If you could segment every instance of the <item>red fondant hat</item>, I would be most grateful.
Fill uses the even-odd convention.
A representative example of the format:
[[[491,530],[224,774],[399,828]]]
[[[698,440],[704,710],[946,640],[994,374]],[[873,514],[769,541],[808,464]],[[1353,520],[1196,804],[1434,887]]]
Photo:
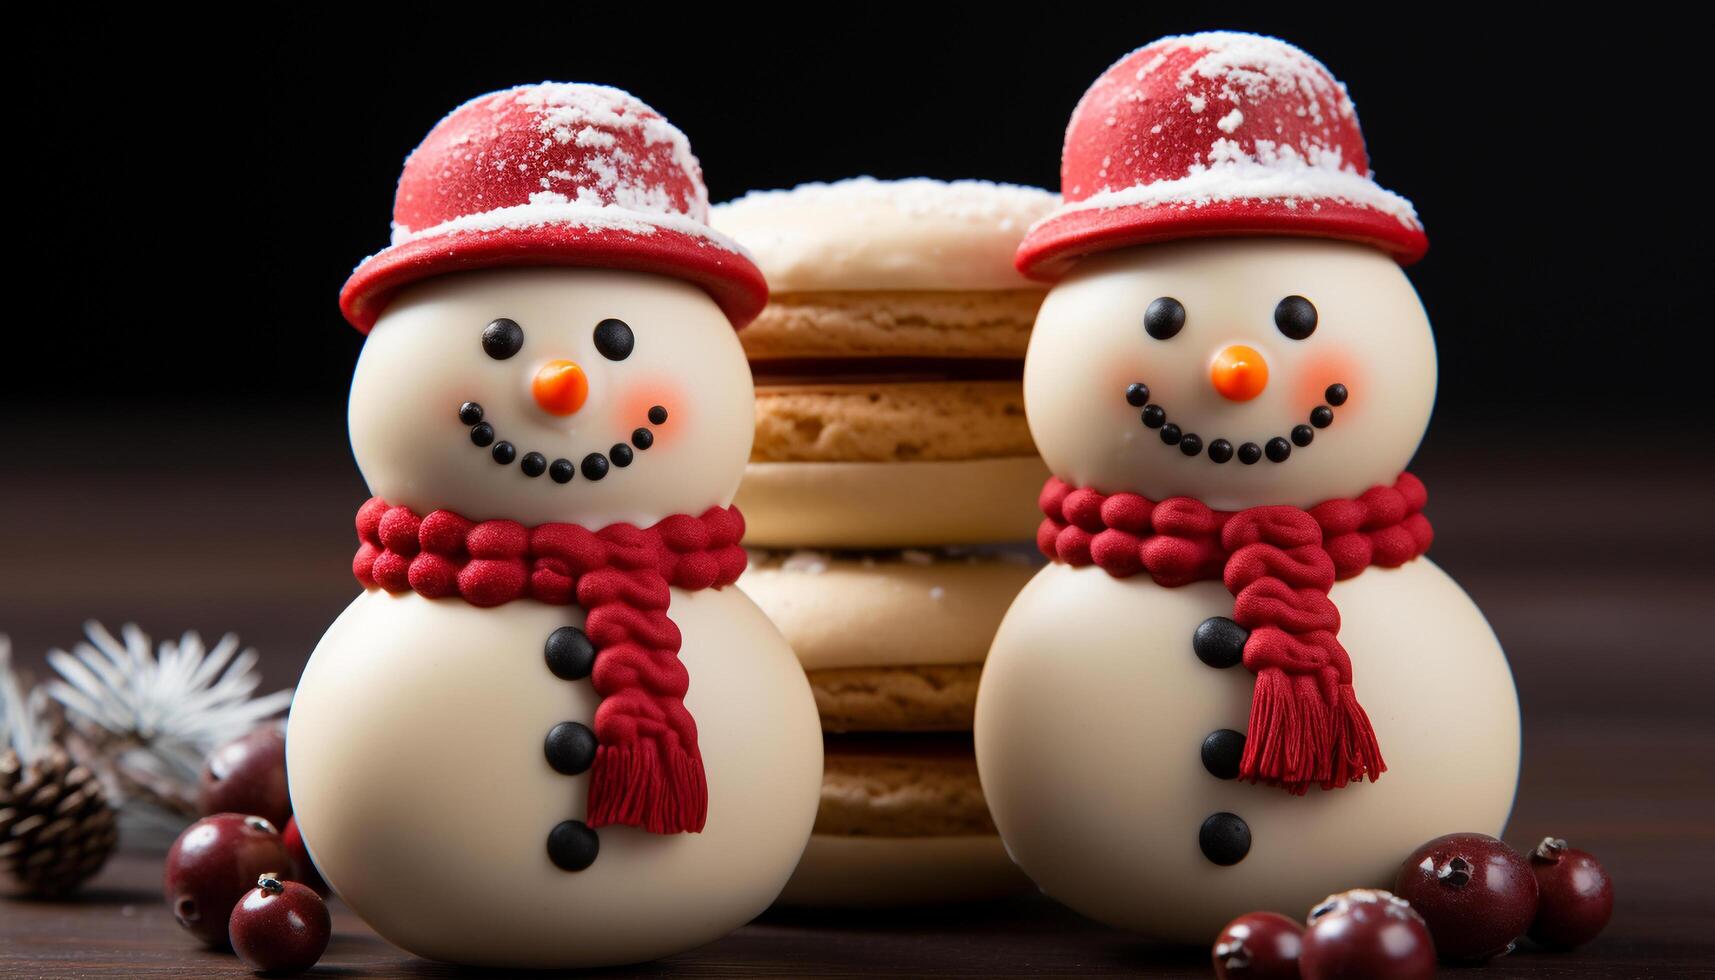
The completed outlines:
[[[465,103],[440,121],[406,160],[394,201],[392,245],[360,263],[341,291],[340,306],[348,321],[367,333],[398,288],[442,273],[499,266],[552,265],[591,266],[658,273],[685,279],[705,288],[737,327],[750,322],[767,302],[765,278],[739,245],[709,229],[707,193],[699,165],[684,134],[643,102],[621,90],[598,85],[546,83],[492,93]]]
[[[1428,242],[1410,202],[1373,182],[1357,117],[1345,89],[1319,61],[1284,41],[1250,34],[1218,32],[1160,39],[1123,57],[1095,81],[1074,110],[1065,139],[1062,162],[1062,206],[1033,225],[1015,256],[1019,270],[1038,279],[1056,279],[1078,256],[1120,247],[1194,237],[1253,235],[1299,235],[1356,241],[1384,249],[1406,265],[1422,257]]]

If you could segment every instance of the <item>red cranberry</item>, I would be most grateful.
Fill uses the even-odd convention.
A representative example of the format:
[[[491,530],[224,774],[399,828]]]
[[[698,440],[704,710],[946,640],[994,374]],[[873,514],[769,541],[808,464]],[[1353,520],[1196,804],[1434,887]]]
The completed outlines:
[[[232,908],[262,874],[279,874],[291,868],[291,858],[274,826],[261,817],[230,813],[206,817],[187,828],[174,843],[167,854],[164,877],[164,896],[179,924],[211,946],[223,947],[228,943],[227,924]]]
[[[1307,928],[1303,935],[1299,965],[1303,980],[1371,980],[1382,977],[1392,980],[1422,980],[1435,976],[1436,960],[1433,941],[1423,920],[1406,902],[1385,891],[1358,889],[1331,896],[1311,911]]]
[[[283,827],[291,813],[287,784],[284,731],[277,725],[270,723],[216,749],[206,760],[200,777],[199,806],[203,814],[230,813],[254,814],[268,820],[277,827]]]
[[[324,897],[330,893],[330,889],[311,859],[303,842],[301,833],[294,817],[288,820],[282,834],[282,840],[296,867],[291,880],[305,884]]]
[[[1526,932],[1537,910],[1537,882],[1525,860],[1504,843],[1481,833],[1458,833],[1441,836],[1419,847],[1403,864],[1396,879],[1394,893],[1406,900],[1428,925],[1440,959],[1450,962],[1480,962],[1509,952],[1516,940]]]
[[[1613,905],[1612,883],[1604,868],[1589,853],[1569,847],[1564,839],[1545,838],[1530,855],[1530,865],[1539,886],[1539,900],[1536,917],[1528,932],[1532,940],[1548,948],[1569,949],[1587,943],[1602,931],[1610,917]]]
[[[243,896],[231,913],[229,925],[230,942],[239,959],[254,971],[276,975],[301,973],[315,965],[327,948],[331,934],[331,919],[325,904],[313,890],[302,884],[264,875],[257,880],[256,887]]]
[[[1212,949],[1212,959],[1217,980],[1299,980],[1299,961],[1302,929],[1296,921],[1281,914],[1270,912],[1253,912],[1239,917],[1227,924],[1217,938]]]

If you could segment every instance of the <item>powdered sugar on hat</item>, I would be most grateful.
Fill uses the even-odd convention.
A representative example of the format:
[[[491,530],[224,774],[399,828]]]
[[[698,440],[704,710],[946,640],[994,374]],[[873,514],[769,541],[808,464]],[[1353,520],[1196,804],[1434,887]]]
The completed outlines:
[[[1042,279],[1061,275],[1076,256],[1123,246],[1191,237],[1286,234],[1347,239],[1385,248],[1405,264],[1420,258],[1428,244],[1412,204],[1374,182],[1356,113],[1346,90],[1319,61],[1287,42],[1251,34],[1217,32],[1160,39],[1121,58],[1092,85],[1073,112],[1061,158],[1064,205],[1034,225],[1018,252],[1019,269]]]
[[[398,288],[420,279],[457,270],[509,265],[588,265],[669,274],[690,280],[706,288],[738,326],[749,321],[767,298],[760,274],[741,247],[708,227],[708,200],[700,166],[684,134],[642,101],[617,88],[577,83],[544,83],[492,93],[467,102],[442,119],[408,158],[396,192],[391,246],[361,262],[342,291],[341,306],[353,324],[366,331]]]

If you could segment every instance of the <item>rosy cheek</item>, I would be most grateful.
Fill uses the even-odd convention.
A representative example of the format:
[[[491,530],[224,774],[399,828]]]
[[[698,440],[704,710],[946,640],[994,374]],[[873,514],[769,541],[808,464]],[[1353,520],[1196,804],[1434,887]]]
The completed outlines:
[[[655,446],[671,444],[685,427],[686,416],[690,400],[682,384],[664,380],[641,380],[626,387],[619,393],[617,423],[635,428],[642,427],[649,429],[653,435]],[[666,420],[659,423],[652,421],[651,412],[657,408],[666,409]]]
[[[1337,414],[1360,408],[1371,394],[1365,381],[1366,375],[1359,360],[1349,352],[1337,349],[1327,349],[1307,358],[1298,371],[1293,387],[1294,405],[1311,408],[1325,403],[1325,394],[1328,387],[1336,383],[1344,385],[1348,391],[1348,399],[1344,406],[1336,410]]]

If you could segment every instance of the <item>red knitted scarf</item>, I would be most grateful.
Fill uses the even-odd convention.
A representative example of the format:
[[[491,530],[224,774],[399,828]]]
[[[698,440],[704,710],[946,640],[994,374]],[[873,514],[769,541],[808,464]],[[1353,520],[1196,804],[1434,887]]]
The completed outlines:
[[[646,529],[623,523],[592,531],[574,524],[551,523],[530,527],[506,519],[474,522],[442,509],[423,516],[373,497],[355,518],[360,545],[353,562],[354,575],[367,588],[415,592],[430,598],[458,598],[486,608],[519,599],[582,607],[587,613],[584,630],[598,652],[590,683],[602,698],[592,725],[598,746],[590,777],[587,824],[592,827],[622,823],[660,835],[703,830],[709,795],[694,721],[682,702],[689,687],[689,674],[679,659],[681,632],[667,615],[671,586],[694,591],[733,583],[747,565],[740,543],[745,522],[736,508],[713,507],[699,516],[673,515]]]
[[[1049,559],[1073,566],[1096,565],[1119,579],[1146,572],[1161,586],[1175,587],[1202,580],[1220,580],[1234,597],[1232,620],[1251,631],[1243,649],[1243,664],[1257,676],[1239,779],[1276,784],[1300,795],[1313,783],[1330,790],[1367,776],[1373,781],[1386,769],[1371,723],[1354,694],[1351,661],[1337,638],[1341,616],[1328,595],[1334,581],[1354,576],[1372,564],[1394,568],[1423,554],[1432,542],[1432,528],[1420,511],[1427,500],[1424,485],[1407,472],[1390,487],[1374,487],[1353,500],[1329,500],[1305,511],[1291,506],[1262,506],[1235,512],[1215,511],[1193,498],[1177,497],[1155,502],[1133,493],[1100,494],[1050,477],[1038,501],[1047,517],[1038,530],[1038,546]]]

